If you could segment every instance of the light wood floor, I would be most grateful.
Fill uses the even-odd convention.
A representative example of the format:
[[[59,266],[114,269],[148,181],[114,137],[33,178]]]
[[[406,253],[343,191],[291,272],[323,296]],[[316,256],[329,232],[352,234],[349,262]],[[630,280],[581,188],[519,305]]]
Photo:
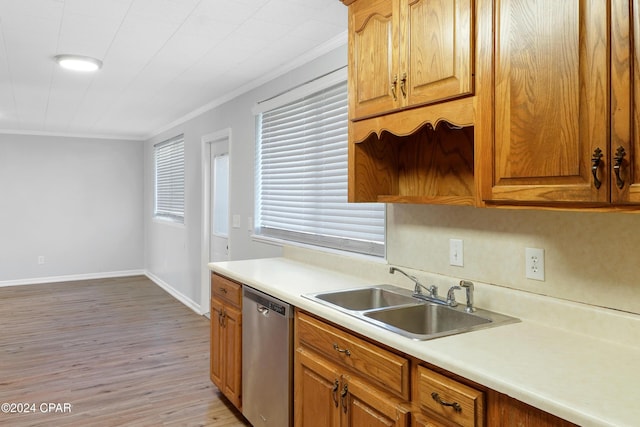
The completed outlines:
[[[36,413],[18,414],[0,412],[0,426],[213,426],[224,427],[248,425],[237,411],[223,398],[209,379],[209,324],[207,319],[196,314],[145,277],[134,277],[0,288],[0,404],[6,402],[35,404]],[[59,411],[70,403],[70,413],[54,413],[41,403],[60,403]]]

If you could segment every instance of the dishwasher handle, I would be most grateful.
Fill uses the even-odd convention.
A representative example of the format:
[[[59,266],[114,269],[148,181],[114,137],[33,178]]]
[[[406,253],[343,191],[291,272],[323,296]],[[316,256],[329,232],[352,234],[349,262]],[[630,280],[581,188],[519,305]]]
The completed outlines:
[[[269,313],[269,308],[259,303],[257,303],[256,306],[257,311],[264,316],[267,316]]]

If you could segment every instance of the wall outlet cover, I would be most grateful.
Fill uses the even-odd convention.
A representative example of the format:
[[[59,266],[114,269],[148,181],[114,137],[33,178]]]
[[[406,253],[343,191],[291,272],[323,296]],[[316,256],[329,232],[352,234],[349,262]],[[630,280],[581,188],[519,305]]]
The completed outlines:
[[[541,281],[545,281],[545,270],[544,253],[544,249],[536,248],[525,248],[525,277],[529,279]]]

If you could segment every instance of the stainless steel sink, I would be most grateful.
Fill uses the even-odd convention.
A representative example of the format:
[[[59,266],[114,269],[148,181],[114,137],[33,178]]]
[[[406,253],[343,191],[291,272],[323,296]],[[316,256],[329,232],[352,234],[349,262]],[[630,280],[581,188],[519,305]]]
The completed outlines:
[[[412,337],[419,338],[429,336],[440,336],[444,334],[449,335],[458,331],[463,331],[491,323],[492,320],[445,306],[428,303],[409,307],[400,307],[363,313],[366,317],[380,323],[384,327],[403,333],[411,334]]]
[[[427,302],[412,296],[412,291],[392,285],[377,285],[369,287],[303,295],[302,296],[385,329],[415,340],[426,340],[510,323],[519,322],[516,318],[485,310],[479,309],[472,313],[465,312],[464,305],[453,307]]]
[[[401,288],[397,288],[391,285],[379,285],[377,286],[364,288],[343,290],[316,294],[313,295],[314,298],[341,308],[349,310],[360,311],[407,304],[413,304],[421,302],[412,296],[411,292]]]

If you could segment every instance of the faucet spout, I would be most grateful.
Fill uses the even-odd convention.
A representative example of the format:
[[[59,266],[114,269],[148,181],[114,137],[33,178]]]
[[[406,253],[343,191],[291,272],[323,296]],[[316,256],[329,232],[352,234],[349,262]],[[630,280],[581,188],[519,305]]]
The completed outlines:
[[[475,312],[473,292],[474,292],[474,285],[472,281],[461,280],[459,286],[455,285],[450,288],[447,293],[446,299],[438,296],[438,287],[434,285],[428,286],[421,284],[417,278],[396,267],[391,266],[388,273],[395,274],[397,271],[415,283],[413,296],[434,303],[456,307],[458,304],[455,298],[455,290],[465,289],[466,297],[466,304],[465,311],[469,313]],[[426,294],[422,293],[422,288],[428,293]]]
[[[389,273],[394,274],[396,271],[402,274],[406,277],[413,281],[415,285],[415,292],[418,293],[420,292],[420,287],[424,287],[415,276],[411,275],[396,267],[391,266],[389,269]]]
[[[423,298],[433,302],[441,303],[441,299],[438,296],[438,290],[437,286],[433,285],[428,287],[420,283],[418,279],[415,276],[411,275],[396,267],[390,267],[389,272],[393,275],[396,271],[399,272],[414,282],[414,296]],[[424,295],[422,292],[422,288],[428,292],[428,295]]]

